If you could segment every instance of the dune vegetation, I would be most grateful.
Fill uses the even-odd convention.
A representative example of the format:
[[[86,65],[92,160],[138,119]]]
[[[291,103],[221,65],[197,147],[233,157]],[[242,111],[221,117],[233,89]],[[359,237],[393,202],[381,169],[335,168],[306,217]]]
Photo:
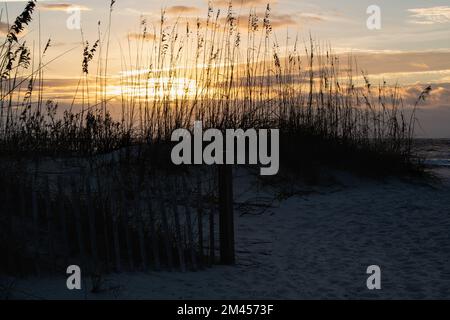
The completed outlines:
[[[30,1],[11,25],[0,47],[0,183],[8,192],[2,193],[3,212],[16,212],[11,216],[3,215],[0,248],[11,254],[1,269],[11,270],[7,263],[24,265],[23,273],[55,269],[67,258],[60,252],[73,252],[89,260],[98,272],[122,269],[124,256],[133,268],[139,263],[144,269],[149,261],[158,269],[162,263],[171,267],[196,268],[205,261],[214,262],[214,207],[217,203],[216,179],[210,168],[202,168],[201,179],[189,179],[179,173],[190,171],[174,167],[170,160],[171,133],[178,128],[192,128],[194,121],[202,121],[205,129],[280,129],[280,173],[295,173],[295,177],[314,183],[314,175],[325,166],[374,175],[421,173],[420,161],[412,148],[416,123],[415,108],[432,90],[425,87],[415,105],[405,105],[398,86],[385,83],[373,84],[350,54],[344,62],[329,46],[311,38],[301,41],[298,37],[279,42],[271,25],[271,9],[269,4],[261,17],[252,10],[246,19],[236,15],[231,3],[225,12],[209,7],[205,17],[189,23],[168,23],[164,10],[156,28],[142,18],[140,34],[130,34],[119,56],[124,71],[113,78],[109,72],[108,62],[111,57],[111,25],[117,23],[114,18],[115,1],[111,1],[105,30],[99,24],[99,37],[92,40],[82,39],[83,53],[79,61],[81,75],[71,103],[56,101],[45,92],[46,68],[54,61],[46,57],[52,47],[52,39],[32,48],[20,35],[33,18],[37,1]],[[153,243],[152,260],[148,257],[143,243]],[[69,221],[64,222],[58,213],[67,211]],[[12,231],[19,225],[28,232],[19,233]],[[69,240],[62,231],[67,222]],[[65,59],[63,54],[53,59]],[[183,218],[178,217],[183,206]],[[15,204],[23,204],[19,211]]]

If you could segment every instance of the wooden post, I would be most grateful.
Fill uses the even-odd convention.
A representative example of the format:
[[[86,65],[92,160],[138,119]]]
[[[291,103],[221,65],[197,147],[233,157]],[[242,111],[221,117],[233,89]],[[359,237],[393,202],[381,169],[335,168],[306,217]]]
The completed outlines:
[[[179,217],[178,204],[176,201],[173,201],[172,204],[174,216],[175,223],[176,237],[176,244],[180,266],[181,273],[186,271],[186,266],[184,254],[183,239],[181,231],[180,221]],[[176,194],[176,192],[173,193]]]
[[[144,210],[145,206],[144,204],[140,204],[137,210],[138,221],[137,226],[138,233],[139,247],[141,262],[141,269],[144,273],[148,271],[147,264],[147,258],[145,242],[144,220],[143,215]]]
[[[36,191],[32,189],[32,213],[34,245],[35,250],[34,255],[34,261],[35,271],[38,277],[42,276],[41,275],[40,260],[40,236],[39,221],[38,196]],[[33,180],[32,184],[32,188],[37,188],[36,184],[36,180]]]
[[[199,176],[197,176],[197,204],[196,202],[197,208],[197,218],[198,240],[198,245],[200,260],[199,265],[200,263],[200,267],[203,267],[204,261],[204,254],[203,233],[203,218],[202,197],[202,185],[201,180]]]
[[[130,271],[134,271],[134,261],[132,243],[130,229],[133,226],[130,222],[130,217],[128,213],[128,201],[126,197],[122,191],[122,204],[121,208],[122,212],[122,218],[123,226],[125,233],[125,241],[127,252],[128,263],[130,270]]]
[[[233,195],[233,187],[232,166],[228,165],[220,165],[219,168],[219,212],[220,216],[219,218],[220,240],[220,259],[222,264],[231,265],[235,263],[235,252],[234,229]]]
[[[85,242],[83,233],[82,220],[82,210],[81,206],[80,201],[81,200],[76,180],[72,179],[71,183],[72,193],[72,206],[75,219],[75,225],[78,243],[79,253],[80,255],[81,267],[84,268],[87,266],[87,256],[85,248]]]
[[[108,194],[107,190],[103,189],[103,186],[101,182],[99,170],[96,171],[96,176],[97,192],[99,196],[99,207],[100,213],[99,218],[101,222],[99,223],[103,228],[103,239],[104,257],[105,261],[104,264],[106,273],[113,269],[112,264],[112,253],[113,249],[111,249],[111,236],[109,230],[112,213],[112,205],[108,202],[109,200]]]
[[[54,245],[54,241],[56,241],[54,230],[54,222],[52,206],[51,199],[51,192],[49,179],[46,175],[45,180],[45,208],[47,223],[47,230],[48,234],[47,235],[48,247],[50,259],[50,265],[52,273],[55,274],[57,269],[56,262],[56,257]]]
[[[114,252],[115,266],[115,270],[118,274],[122,271],[121,264],[121,258],[119,234],[119,225],[118,227],[120,217],[119,212],[117,209],[118,205],[116,204],[114,199],[111,199],[111,205],[112,211],[111,209],[112,222],[113,242]]]
[[[215,206],[212,206],[209,211],[209,259],[208,263],[210,267],[215,263],[215,237],[214,218]]]
[[[154,267],[155,271],[159,271],[160,269],[159,249],[158,246],[158,238],[156,234],[155,219],[153,210],[152,201],[150,194],[149,192],[148,195],[148,204],[149,222],[150,226],[149,227],[150,234],[150,238],[154,263]]]
[[[96,212],[94,205],[93,196],[91,192],[90,179],[89,181],[89,177],[86,182],[86,191],[87,209],[89,228],[90,245],[94,268],[94,272],[96,272],[98,267],[98,253],[97,245],[96,222],[96,216],[95,218]]]
[[[101,217],[103,221],[102,225],[103,225],[104,236],[103,238],[105,253],[104,251],[105,261],[105,267],[107,272],[114,268],[112,265],[113,264],[112,259],[112,252],[114,247],[112,244],[111,237],[112,231],[110,235],[109,229],[112,224],[112,216],[114,213],[111,208],[114,207],[108,203],[109,198],[105,198],[100,205]]]
[[[172,250],[169,239],[169,228],[167,216],[166,211],[166,207],[165,199],[163,199],[161,194],[161,197],[159,203],[159,209],[161,210],[162,236],[165,249],[167,258],[167,262],[169,270],[169,271],[173,271],[173,261]]]
[[[13,201],[10,197],[10,190],[11,186],[6,187],[2,193],[3,197],[0,200],[1,204],[3,204],[5,209],[0,211],[0,215],[5,218],[6,239],[10,240],[13,234],[12,225],[13,218],[12,217],[12,205]],[[5,267],[6,273],[11,272],[14,268],[12,254],[13,256],[13,251],[9,249],[9,245],[7,247],[6,253],[2,253],[6,260],[3,266]],[[1,271],[1,264],[0,269]]]
[[[23,223],[29,219],[29,217],[27,214],[27,205],[29,197],[28,196],[28,192],[29,190],[25,183],[25,188],[20,192],[18,192],[19,196],[20,206],[20,213],[19,222]],[[28,238],[28,229],[20,225],[18,225],[19,229],[18,230],[21,237],[24,241]],[[20,262],[21,270],[20,268],[21,274],[23,277],[27,271],[23,260],[21,260]]]
[[[183,188],[184,189],[182,193],[183,195],[183,199],[185,210],[187,232],[187,236],[189,244],[189,249],[192,266],[192,268],[195,272],[197,269],[197,264],[195,250],[192,221],[190,207],[189,209],[189,204],[188,195],[192,193],[188,186],[186,179],[183,176],[182,180]]]
[[[68,233],[66,213],[65,206],[66,198],[64,194],[63,185],[63,181],[61,176],[58,176],[57,181],[58,194],[57,199],[58,208],[57,208],[60,221],[60,232],[61,232],[64,251],[64,265],[67,266],[69,265],[70,250],[69,241],[69,237]]]
[[[188,205],[185,205],[185,211],[187,228],[187,232],[189,243],[189,249],[192,266],[193,270],[196,271],[197,269],[197,265],[196,256],[194,248],[193,229],[190,209]]]

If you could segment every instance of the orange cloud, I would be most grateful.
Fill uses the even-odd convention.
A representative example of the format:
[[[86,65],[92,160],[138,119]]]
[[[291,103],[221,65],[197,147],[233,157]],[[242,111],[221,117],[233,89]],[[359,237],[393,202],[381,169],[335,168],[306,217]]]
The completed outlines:
[[[128,33],[128,35],[127,35],[129,39],[137,40],[141,40],[150,41],[154,40],[157,38],[155,34],[151,34],[149,33],[145,34],[145,39],[143,33],[139,33],[133,32],[132,33]]]
[[[85,6],[77,5],[69,3],[42,3],[44,4],[39,4],[39,9],[46,11],[66,11],[71,9],[75,9],[83,11],[88,11],[91,9]]]
[[[300,23],[295,15],[287,14],[276,14],[272,13],[269,18],[270,24],[273,29],[284,28],[290,26],[296,26]],[[238,28],[242,31],[247,31],[248,27],[249,19],[249,15],[241,15],[237,17],[237,24]],[[258,28],[262,28],[263,24],[264,16],[258,16],[257,22]],[[222,17],[218,22],[219,24],[224,25],[228,22],[226,17]]]
[[[187,6],[179,5],[177,6],[173,6],[169,7],[166,9],[166,13],[171,14],[177,15],[178,14],[190,14],[199,13],[200,11],[200,9],[196,7],[191,6]]]
[[[233,7],[234,6],[239,6],[241,5],[246,7],[257,6],[265,6],[268,4],[274,4],[278,2],[277,0],[236,0],[232,2]],[[220,6],[225,7],[223,6],[228,6],[230,2],[229,0],[215,0],[211,3],[215,6]]]
[[[436,6],[437,7],[407,9],[409,13],[410,12],[413,19],[411,22],[417,24],[430,24],[446,23],[450,23],[450,6]]]

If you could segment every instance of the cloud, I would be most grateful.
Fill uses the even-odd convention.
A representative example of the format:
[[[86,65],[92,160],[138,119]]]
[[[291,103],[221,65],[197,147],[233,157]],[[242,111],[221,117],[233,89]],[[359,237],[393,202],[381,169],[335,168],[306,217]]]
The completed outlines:
[[[85,6],[72,4],[70,3],[43,3],[39,4],[39,9],[46,11],[62,11],[67,12],[65,11],[76,9],[82,11],[90,11],[91,9]]]
[[[326,17],[319,14],[311,13],[301,13],[300,15],[299,13],[299,18],[304,22],[322,22],[327,20],[327,18]]]
[[[272,13],[269,18],[270,24],[273,29],[277,29],[292,26],[297,26],[299,23],[297,15],[285,14],[276,14]],[[249,16],[244,14],[236,17],[237,21],[237,26],[241,32],[245,32],[248,30]],[[219,27],[227,24],[227,17],[223,17],[218,20],[218,25]],[[260,30],[263,26],[263,21],[264,17],[259,15],[258,17],[257,24]]]
[[[274,4],[278,2],[277,0],[236,0],[232,2],[233,7],[234,6],[238,6],[237,7],[241,6],[241,5],[245,7],[260,6],[265,6],[268,4]],[[230,2],[229,0],[215,0],[213,1],[212,2],[213,6],[215,6],[228,7]]]
[[[450,126],[447,125],[450,123],[450,106],[448,102],[450,99],[450,83],[442,83],[440,84],[431,84],[432,90],[429,96],[418,104],[418,110],[416,110],[416,116],[419,125],[416,126],[416,133],[417,137],[432,138],[450,138]],[[410,107],[414,105],[421,93],[427,85],[423,84],[419,84],[412,86],[408,86],[400,88],[400,92],[404,100]]]
[[[294,27],[311,25],[313,23],[320,23],[328,21],[334,21],[334,19],[338,19],[331,15],[320,14],[303,12],[301,13],[286,13],[280,14],[272,12],[269,17],[270,23],[273,28],[278,29],[290,27]],[[248,26],[248,15],[239,15],[239,28],[246,30]],[[259,15],[258,20],[259,27],[262,27],[263,20],[263,16]]]
[[[271,14],[270,19],[271,24],[273,28],[281,28],[290,26],[294,26],[298,24],[298,21],[294,15],[286,14]]]
[[[413,62],[409,64],[414,68],[423,69],[428,69],[430,68],[428,64],[424,63],[417,63]]]
[[[415,52],[406,51],[402,52],[378,52],[369,50],[368,52],[358,51],[352,52],[352,56],[358,61],[359,68],[373,75],[385,74],[389,74],[393,77],[398,79],[402,78],[401,83],[416,81],[419,79],[424,79],[423,81],[428,82],[434,79],[441,79],[449,76],[448,70],[450,70],[450,51],[437,52],[433,51]],[[347,53],[341,53],[341,65],[345,64]]]
[[[421,101],[421,106],[429,108],[433,108],[444,105],[448,106],[448,102],[450,98],[450,83],[438,83],[431,85],[432,90],[429,96],[424,100],[426,101]],[[400,93],[402,94],[402,98],[410,105],[414,105],[417,101],[420,95],[427,85],[425,84],[414,84],[416,85],[404,86],[400,88]]]
[[[157,38],[155,34],[148,33],[145,35],[145,39],[144,40],[144,36],[142,33],[130,32],[132,33],[128,33],[127,37],[130,39],[135,40],[140,40],[151,41],[156,39]]]
[[[428,25],[446,23],[450,23],[450,6],[435,6],[437,7],[422,8],[418,8],[408,9],[408,12],[410,12],[412,20],[409,22],[416,24],[421,24]]]
[[[177,6],[173,6],[169,7],[166,9],[166,13],[171,14],[177,15],[180,14],[190,14],[199,13],[200,11],[200,9],[196,7],[191,6],[187,6],[179,5]]]

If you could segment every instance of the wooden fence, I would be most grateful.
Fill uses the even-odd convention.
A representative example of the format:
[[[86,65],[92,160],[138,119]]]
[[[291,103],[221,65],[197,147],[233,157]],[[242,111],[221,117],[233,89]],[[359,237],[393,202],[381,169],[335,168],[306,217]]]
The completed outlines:
[[[216,260],[216,233],[215,222],[218,210],[214,195],[205,193],[204,181],[198,178],[188,182],[185,177],[176,180],[155,182],[143,192],[135,194],[126,190],[101,190],[89,179],[80,180],[76,178],[43,176],[34,178],[26,184],[13,183],[0,194],[0,223],[2,231],[0,248],[5,258],[0,263],[0,272],[16,275],[29,275],[64,274],[67,266],[74,264],[94,275],[113,272],[162,270],[173,271],[195,271],[212,265]]]

